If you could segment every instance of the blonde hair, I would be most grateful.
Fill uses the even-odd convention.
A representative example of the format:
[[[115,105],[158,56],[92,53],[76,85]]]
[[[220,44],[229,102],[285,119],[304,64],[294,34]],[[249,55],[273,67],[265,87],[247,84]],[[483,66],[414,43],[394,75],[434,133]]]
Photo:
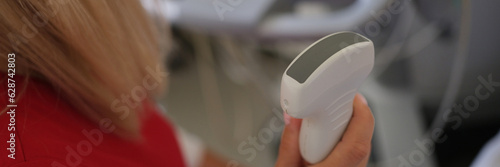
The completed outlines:
[[[146,68],[156,69],[158,65],[163,65],[160,57],[159,34],[139,1],[134,0],[16,0],[1,0],[0,5],[0,55],[0,64],[7,64],[7,53],[16,53],[16,74],[32,77],[39,77],[51,84],[55,89],[59,89],[62,95],[81,113],[96,122],[104,118],[110,118],[117,127],[118,133],[123,132],[130,135],[139,135],[140,121],[139,112],[140,108],[134,109],[125,117],[119,118],[124,113],[112,111],[111,104],[123,94],[129,94],[133,88],[142,85],[143,78],[148,75]],[[148,98],[152,97],[154,91],[159,91],[158,89],[148,90]],[[7,66],[1,66],[1,71],[6,72]]]

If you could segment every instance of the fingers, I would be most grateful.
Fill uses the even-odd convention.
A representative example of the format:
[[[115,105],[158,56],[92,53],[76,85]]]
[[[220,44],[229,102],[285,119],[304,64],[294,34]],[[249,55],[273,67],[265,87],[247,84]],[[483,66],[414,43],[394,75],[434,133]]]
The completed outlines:
[[[368,163],[370,156],[369,155],[365,157],[360,163],[360,165],[359,163],[357,167],[366,167]]]
[[[335,166],[341,166],[352,167],[365,164],[366,167],[367,159],[368,155],[369,156],[371,148],[371,143],[374,127],[374,119],[372,114],[369,108],[366,103],[366,101],[362,95],[357,94],[354,99],[353,110],[353,114],[349,124],[341,140],[335,147],[331,154],[322,162],[318,166],[335,164]]]
[[[353,105],[353,114],[350,122],[340,142],[336,146],[330,155],[322,162],[313,166],[317,167],[326,166],[344,166],[349,167],[362,166],[366,166],[368,161],[371,148],[371,143],[374,127],[374,118],[363,96],[358,93],[355,97]],[[289,119],[283,133],[280,146],[279,155],[276,165],[278,167],[295,167],[304,166],[300,164],[305,164],[301,157],[299,146],[299,136],[301,121],[302,120],[293,118],[285,114]]]
[[[357,94],[355,97],[353,107],[353,115],[345,133],[342,140],[350,144],[360,143],[365,144],[371,144],[371,140],[373,135],[374,125],[374,118],[372,113],[366,102],[365,98],[361,94]]]
[[[298,167],[302,165],[302,160],[299,148],[299,136],[300,128],[302,120],[294,118],[289,116],[285,112],[285,119],[286,125],[283,132],[280,145],[279,151],[279,155],[275,167]],[[287,118],[290,121],[286,121]]]

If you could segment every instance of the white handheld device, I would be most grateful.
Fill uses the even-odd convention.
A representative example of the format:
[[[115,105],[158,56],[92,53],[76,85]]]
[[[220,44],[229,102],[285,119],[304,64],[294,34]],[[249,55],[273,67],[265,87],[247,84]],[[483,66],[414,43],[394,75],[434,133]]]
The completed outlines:
[[[281,86],[281,98],[280,102],[282,107],[290,116],[303,119],[300,134],[300,149],[302,157],[310,163],[314,164],[323,160],[331,151],[341,138],[352,116],[353,104],[353,100],[357,90],[373,68],[374,62],[374,47],[372,42],[367,38],[355,33],[349,32],[339,32],[324,37],[311,45],[296,57],[283,74]]]

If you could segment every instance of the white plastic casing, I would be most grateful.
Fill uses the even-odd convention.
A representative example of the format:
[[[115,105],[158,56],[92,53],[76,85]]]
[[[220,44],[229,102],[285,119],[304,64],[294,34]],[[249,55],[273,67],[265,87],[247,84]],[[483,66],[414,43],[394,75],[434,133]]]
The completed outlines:
[[[280,102],[282,107],[290,116],[303,119],[300,135],[300,150],[303,158],[308,162],[314,164],[323,160],[332,150],[341,138],[352,116],[353,103],[353,99],[359,87],[372,70],[374,63],[374,47],[372,42],[368,39],[358,34],[349,32],[341,32],[329,35],[317,41],[310,46],[297,56],[287,69],[282,77],[281,92],[281,98]],[[340,48],[322,63],[301,83],[287,74],[288,71],[301,56],[308,56],[308,58],[315,58],[315,45],[324,42],[329,42],[327,45]],[[344,41],[346,40],[355,40],[353,41]]]

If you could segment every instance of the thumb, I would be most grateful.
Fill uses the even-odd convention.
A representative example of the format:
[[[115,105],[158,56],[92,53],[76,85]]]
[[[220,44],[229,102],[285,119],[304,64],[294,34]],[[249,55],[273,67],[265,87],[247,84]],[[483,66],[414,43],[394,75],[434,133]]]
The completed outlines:
[[[301,119],[297,119],[289,116],[288,114],[284,113],[285,123],[286,124],[282,135],[281,140],[279,151],[278,159],[275,166],[278,167],[297,167],[302,166],[303,162],[301,156],[299,148],[299,134],[302,121]]]

